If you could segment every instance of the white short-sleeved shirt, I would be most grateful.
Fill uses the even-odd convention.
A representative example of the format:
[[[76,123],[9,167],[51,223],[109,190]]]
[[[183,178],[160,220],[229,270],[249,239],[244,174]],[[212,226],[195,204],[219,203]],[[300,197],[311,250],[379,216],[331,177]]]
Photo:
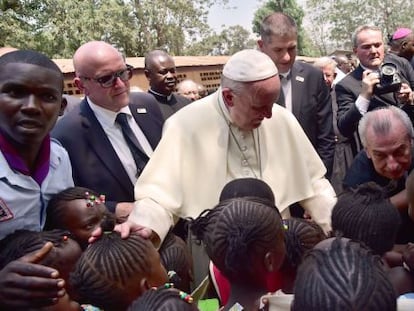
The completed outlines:
[[[15,171],[10,168],[4,156],[0,150],[0,239],[1,239],[19,229],[25,229],[35,231],[41,231],[45,223],[47,204],[53,195],[69,187],[73,187],[72,170],[68,154],[64,148],[55,140],[51,139],[51,150],[49,171],[41,186],[31,177]]]

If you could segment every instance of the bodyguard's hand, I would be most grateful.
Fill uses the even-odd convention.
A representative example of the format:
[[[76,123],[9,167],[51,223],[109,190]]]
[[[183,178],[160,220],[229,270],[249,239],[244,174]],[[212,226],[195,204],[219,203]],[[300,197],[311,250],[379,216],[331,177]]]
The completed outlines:
[[[28,308],[47,306],[57,303],[58,299],[65,295],[64,280],[59,278],[59,273],[55,269],[38,264],[49,252],[53,247],[52,243],[48,242],[39,250],[24,256],[17,260],[11,262],[0,271],[0,310],[9,310],[13,308]]]

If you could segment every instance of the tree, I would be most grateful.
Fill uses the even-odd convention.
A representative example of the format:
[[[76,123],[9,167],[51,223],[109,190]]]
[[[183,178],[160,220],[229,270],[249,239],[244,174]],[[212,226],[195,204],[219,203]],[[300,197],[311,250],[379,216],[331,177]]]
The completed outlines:
[[[352,34],[358,26],[366,24],[373,24],[383,29],[385,36],[392,34],[397,27],[404,26],[409,28],[413,26],[413,19],[412,14],[414,7],[413,1],[392,0],[308,0],[307,4],[309,9],[309,17],[312,33],[315,35],[311,37],[312,41],[319,47],[320,51],[326,54],[334,49],[334,47],[342,49],[352,49]]]
[[[19,48],[29,48],[38,50],[54,58],[64,57],[69,58],[82,43],[92,40],[107,40],[122,50],[129,56],[143,56],[147,51],[157,48],[163,48],[173,55],[182,55],[187,43],[195,38],[206,36],[211,31],[207,24],[208,8],[215,3],[227,3],[228,0],[92,0],[77,1],[57,0],[25,0],[19,1],[5,0],[0,3],[0,45],[9,45]]]
[[[223,29],[220,34],[213,32],[208,36],[199,42],[194,43],[189,46],[186,52],[187,55],[231,55],[238,51],[249,48],[254,48],[256,45],[256,40],[250,38],[250,32],[239,25],[235,25]]]
[[[302,28],[302,21],[304,16],[304,12],[302,8],[297,5],[296,0],[269,0],[260,7],[255,13],[253,23],[253,31],[259,35],[260,35],[260,25],[263,19],[270,14],[276,12],[282,12],[292,17],[295,21],[297,25],[298,29],[298,53],[302,56],[305,49],[304,42],[304,36]]]

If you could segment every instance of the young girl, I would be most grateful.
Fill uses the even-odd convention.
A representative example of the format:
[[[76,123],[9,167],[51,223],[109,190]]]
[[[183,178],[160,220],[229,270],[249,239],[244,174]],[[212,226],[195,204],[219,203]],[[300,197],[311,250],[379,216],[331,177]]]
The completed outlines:
[[[160,286],[167,282],[167,274],[160,261],[160,256],[150,241],[132,233],[127,239],[122,239],[118,232],[106,233],[102,237],[90,245],[83,253],[70,277],[70,281],[72,288],[76,289],[76,300],[81,303],[90,304],[106,311],[124,311],[138,297],[145,291],[154,286]]]
[[[174,287],[178,289],[182,290],[186,292],[190,292],[191,283],[193,280],[193,266],[191,254],[186,244],[182,239],[175,235],[170,231],[167,235],[162,244],[159,250],[159,252],[163,266],[166,268],[171,283],[174,283]]]
[[[65,281],[67,292],[71,293],[68,283],[69,275],[75,264],[81,255],[81,250],[77,242],[70,238],[70,232],[59,230],[36,232],[25,230],[18,230],[8,236],[0,241],[0,269],[10,262],[30,253],[40,250],[46,243],[51,243],[54,245],[44,258],[38,263],[42,265],[54,268],[59,271],[59,277]],[[77,311],[81,309],[78,303],[70,299],[68,293],[61,297],[55,305],[50,307],[38,308],[35,310],[50,311]]]
[[[260,179],[252,178],[237,178],[227,183],[223,188],[220,195],[219,202],[235,198],[253,197],[257,200],[262,200],[262,203],[272,206],[276,209],[274,195],[272,190],[269,185]],[[217,267],[210,262],[209,269],[211,278],[218,296],[222,305],[227,304],[230,294],[230,285],[228,281]],[[267,292],[273,292],[281,288],[281,279],[275,274],[267,280]]]
[[[333,238],[322,241],[318,244],[307,254],[298,270],[294,291],[295,295],[291,311],[326,311],[339,310],[343,311],[360,310],[396,310],[396,298],[394,290],[383,269],[379,256],[373,255],[369,249],[358,242],[343,238]]]
[[[318,243],[326,238],[326,237],[322,229],[316,224],[300,218],[290,218],[283,221],[285,232],[286,255],[285,260],[280,270],[282,287],[281,289],[284,294],[292,294],[294,282],[296,275],[296,271],[306,253],[312,249]]]
[[[267,299],[272,307],[279,311],[290,310],[293,297],[293,288],[296,277],[297,270],[305,255],[317,244],[326,238],[325,234],[319,226],[306,220],[297,218],[290,218],[283,221],[285,233],[286,255],[284,262],[280,269],[280,279],[281,289],[270,295],[267,295],[263,298]]]
[[[258,309],[260,296],[267,292],[266,287],[268,275],[277,272],[285,257],[285,248],[282,222],[277,209],[254,198],[245,197],[240,199],[232,199],[221,202],[213,209],[204,211],[191,225],[191,229],[197,238],[204,243],[208,256],[229,281],[231,285],[231,292],[229,300],[224,307],[225,311],[236,305],[241,305],[246,311]]]
[[[199,310],[196,305],[191,296],[184,292],[177,289],[173,288],[171,283],[168,283],[163,286],[146,291],[143,295],[133,302],[133,303],[128,309],[128,311],[155,311],[153,310],[162,311],[195,311]]]
[[[91,189],[80,187],[72,187],[64,190],[54,196],[48,204],[47,213],[47,217],[45,227],[46,230],[57,229],[62,229],[70,231],[72,236],[84,250],[88,245],[88,240],[92,233],[98,226],[102,226],[104,231],[112,231],[115,222],[112,214],[107,211],[105,204],[105,196],[99,195]]]

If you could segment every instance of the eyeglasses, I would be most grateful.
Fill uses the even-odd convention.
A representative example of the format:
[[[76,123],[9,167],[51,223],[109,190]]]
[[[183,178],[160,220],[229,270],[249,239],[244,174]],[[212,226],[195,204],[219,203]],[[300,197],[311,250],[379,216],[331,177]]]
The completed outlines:
[[[108,88],[114,86],[116,82],[116,79],[119,78],[124,82],[125,82],[131,79],[133,75],[133,67],[127,64],[127,68],[111,74],[96,78],[87,77],[81,76],[82,79],[94,81],[98,83],[104,88]]]

